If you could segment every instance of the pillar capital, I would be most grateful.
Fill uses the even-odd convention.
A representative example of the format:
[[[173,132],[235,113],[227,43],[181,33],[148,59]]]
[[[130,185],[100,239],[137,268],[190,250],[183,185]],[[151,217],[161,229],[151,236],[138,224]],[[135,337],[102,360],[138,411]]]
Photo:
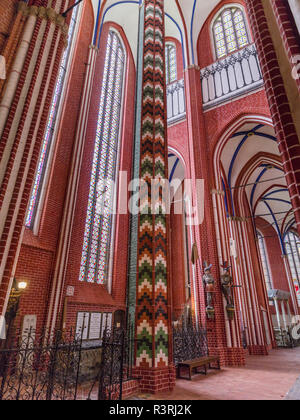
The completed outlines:
[[[200,72],[201,69],[200,66],[194,64],[192,65],[186,66],[188,67],[184,70],[186,71],[191,70],[195,70]]]
[[[213,195],[219,195],[224,196],[225,194],[223,190],[213,189],[211,191],[212,196]]]

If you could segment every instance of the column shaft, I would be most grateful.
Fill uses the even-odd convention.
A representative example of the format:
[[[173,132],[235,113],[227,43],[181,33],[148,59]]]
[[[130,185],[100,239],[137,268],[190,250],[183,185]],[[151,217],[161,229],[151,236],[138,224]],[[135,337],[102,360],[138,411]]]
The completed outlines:
[[[144,41],[144,52],[142,106],[142,124],[140,158],[140,177],[142,184],[140,195],[140,205],[138,243],[137,307],[136,314],[136,335],[137,339],[136,356],[136,366],[142,379],[140,383],[143,391],[155,392],[170,389],[173,385],[172,364],[170,342],[170,320],[168,254],[168,218],[165,213],[166,205],[158,184],[168,178],[167,158],[166,101],[164,46],[164,0],[145,0]]]

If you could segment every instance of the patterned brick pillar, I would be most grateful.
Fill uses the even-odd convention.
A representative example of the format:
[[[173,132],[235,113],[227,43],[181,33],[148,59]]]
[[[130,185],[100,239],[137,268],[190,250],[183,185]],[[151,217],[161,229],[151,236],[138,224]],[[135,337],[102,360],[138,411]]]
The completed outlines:
[[[198,226],[194,226],[194,235],[198,248],[200,256],[200,263],[196,267],[196,284],[198,295],[198,306],[196,309],[200,315],[200,320],[202,325],[207,327],[207,335],[210,354],[215,354],[220,356],[221,363],[224,365],[240,365],[244,364],[244,350],[240,347],[241,339],[241,333],[239,328],[236,329],[235,336],[233,340],[233,330],[236,324],[232,323],[231,333],[226,326],[223,299],[220,283],[220,262],[217,248],[212,191],[212,186],[211,181],[213,178],[212,169],[207,158],[209,154],[207,137],[204,123],[201,92],[200,68],[197,66],[190,66],[185,72],[185,86],[187,102],[187,117],[189,137],[190,164],[190,176],[194,182],[198,179],[204,179],[204,197],[197,197],[195,185],[192,198],[194,206],[198,199],[203,202],[204,208],[204,217],[202,223]],[[208,320],[206,314],[206,298],[202,281],[204,260],[212,264],[212,273],[215,280],[214,306],[215,312],[215,320]]]
[[[136,373],[141,378],[140,387],[143,392],[151,392],[166,391],[174,387],[174,369],[172,365],[171,342],[170,335],[171,331],[170,324],[168,254],[168,218],[164,211],[165,203],[160,190],[154,186],[154,181],[158,182],[162,179],[168,179],[167,161],[168,157],[167,150],[166,112],[165,105],[166,98],[164,52],[164,0],[145,0],[144,34],[144,48],[142,122],[140,164],[140,178],[148,188],[141,191],[138,239],[138,263],[136,317]],[[151,197],[154,199],[151,207]]]
[[[254,36],[257,48],[266,90],[267,97],[269,104],[282,161],[288,187],[299,233],[300,234],[300,150],[299,138],[297,132],[284,82],[285,73],[284,69],[281,70],[265,12],[264,0],[246,0]],[[272,4],[276,10],[278,20],[279,18],[280,9],[276,9],[278,2],[271,1]]]
[[[0,134],[1,138],[0,151],[0,314],[5,312],[10,289],[21,243],[22,233],[26,211],[46,124],[50,105],[62,55],[66,43],[68,27],[61,13],[70,2],[66,0],[53,0],[31,5],[21,1],[19,11],[24,16],[16,15],[16,21],[23,20],[23,27],[21,31],[17,31],[19,38],[2,91],[0,103]]]

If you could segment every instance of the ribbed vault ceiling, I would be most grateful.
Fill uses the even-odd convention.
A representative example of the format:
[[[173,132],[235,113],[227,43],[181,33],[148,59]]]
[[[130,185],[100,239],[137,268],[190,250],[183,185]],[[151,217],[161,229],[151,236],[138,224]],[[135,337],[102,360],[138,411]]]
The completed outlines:
[[[202,27],[208,16],[218,4],[221,0],[165,0],[166,26],[166,35],[178,39],[184,46],[184,57],[186,64],[197,64],[197,57],[196,50],[197,40]],[[107,21],[112,21],[118,24],[123,28],[131,47],[134,58],[136,58],[137,46],[138,13],[141,0],[88,0],[92,1],[95,18],[95,22],[102,24]]]
[[[291,204],[282,167],[277,144],[275,136],[274,129],[270,126],[259,123],[246,123],[237,132],[233,134],[223,149],[221,158],[225,183],[229,205],[231,203],[233,215],[241,215],[241,208],[237,208],[237,204],[242,202],[243,193],[245,193],[252,213],[254,217],[260,217],[273,226],[276,231],[282,237],[284,233],[294,222],[293,212],[291,210]]]

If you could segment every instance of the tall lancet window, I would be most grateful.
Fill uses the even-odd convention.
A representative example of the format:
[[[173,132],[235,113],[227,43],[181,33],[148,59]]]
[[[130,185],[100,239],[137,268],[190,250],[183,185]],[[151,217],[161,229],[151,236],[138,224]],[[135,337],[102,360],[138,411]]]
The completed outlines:
[[[287,255],[291,272],[295,287],[298,301],[298,305],[300,306],[300,239],[298,235],[294,232],[288,231],[284,238],[284,241]]]
[[[176,46],[172,43],[167,43],[165,49],[165,55],[166,75],[166,84],[170,84],[176,81],[177,79],[177,69],[176,50]]]
[[[215,47],[216,55],[218,59],[224,57],[229,54],[249,44],[249,40],[244,13],[240,8],[236,7],[230,7],[223,10],[218,16],[215,20],[213,26],[213,32]]]
[[[68,37],[68,45],[64,52],[52,101],[45,133],[41,147],[41,150],[36,173],[33,187],[30,198],[27,216],[26,217],[25,225],[30,228],[33,228],[34,223],[41,196],[51,147],[53,140],[57,118],[65,80],[68,67],[72,44],[74,37],[76,23],[80,6],[76,6],[73,10],[70,23]]]
[[[259,248],[261,259],[264,275],[266,285],[267,289],[268,290],[273,288],[271,276],[266,252],[264,239],[260,232],[257,232],[257,235]]]
[[[102,88],[100,98],[97,126],[89,193],[87,214],[85,226],[84,239],[79,280],[101,284],[107,283],[109,264],[113,216],[111,211],[112,201],[108,199],[102,197],[113,196],[113,189],[109,190],[112,194],[107,194],[110,183],[115,181],[118,156],[121,108],[122,104],[123,78],[125,66],[125,53],[117,33],[111,30],[108,34]]]

